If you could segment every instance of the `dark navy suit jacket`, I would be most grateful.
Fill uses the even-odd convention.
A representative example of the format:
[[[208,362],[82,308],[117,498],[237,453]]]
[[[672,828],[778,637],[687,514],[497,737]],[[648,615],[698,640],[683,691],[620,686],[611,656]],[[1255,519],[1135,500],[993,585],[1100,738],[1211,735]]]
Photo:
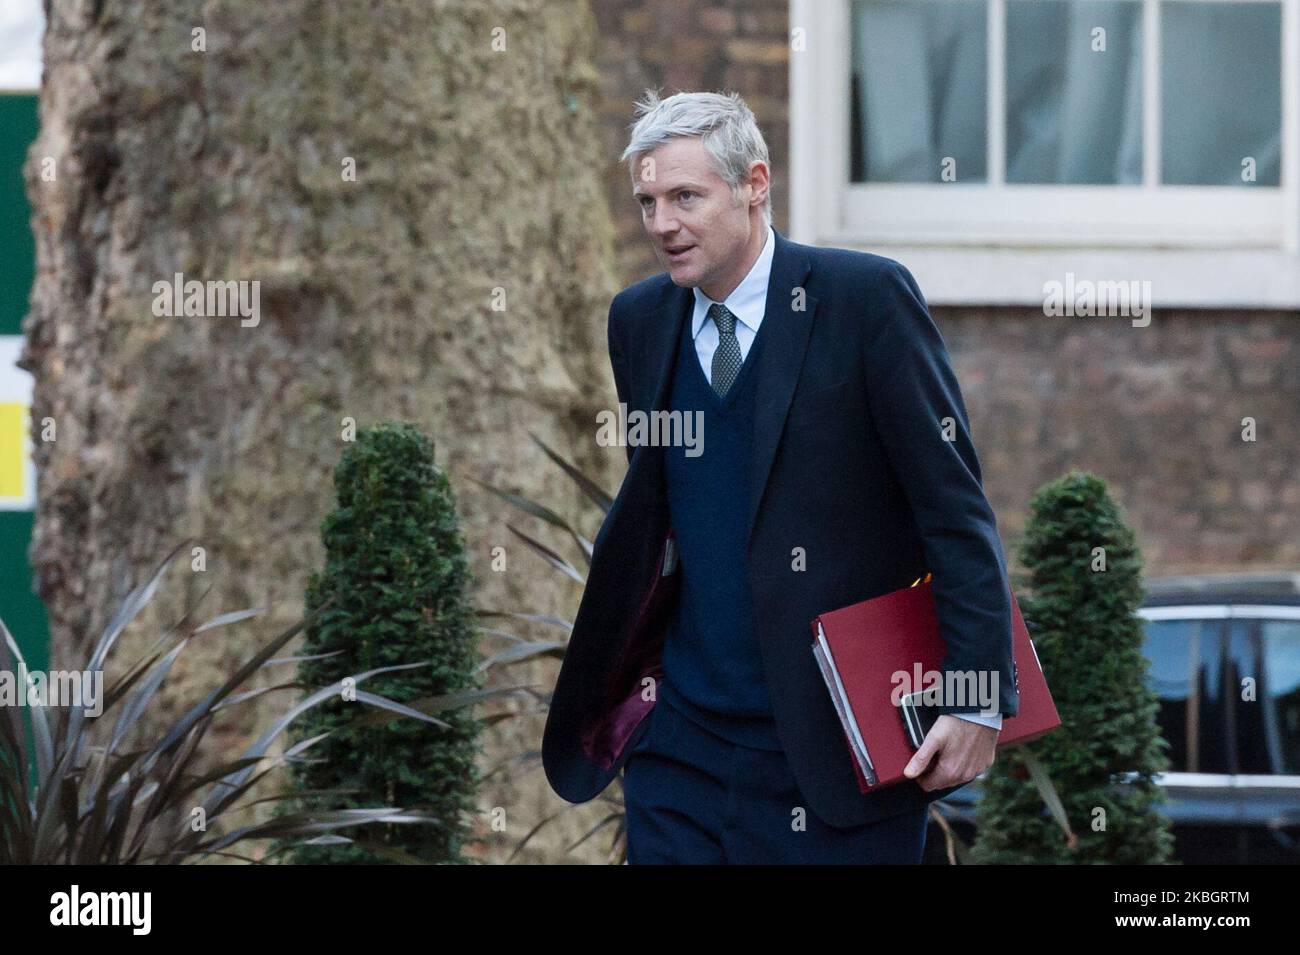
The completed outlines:
[[[943,797],[959,786],[926,792],[913,780],[864,795],[858,788],[848,747],[812,652],[811,622],[815,615],[908,586],[928,571],[946,650],[942,670],[998,671],[999,712],[1016,715],[1009,583],[994,514],[984,494],[964,403],[942,338],[908,269],[891,259],[870,253],[801,245],[777,232],[763,323],[767,351],[758,370],[747,566],[733,569],[749,575],[761,652],[782,746],[808,807],[831,826],[848,827],[886,818]],[[552,699],[543,738],[543,763],[550,786],[570,803],[586,802],[603,792],[639,739],[655,702],[662,647],[681,575],[674,565],[661,446],[628,445],[629,469],[594,543],[591,567]],[[608,340],[618,397],[630,412],[666,408],[679,333],[693,311],[694,295],[662,273],[619,292],[609,308]],[[941,712],[977,712],[977,704],[941,707]],[[796,548],[803,548],[806,569],[795,569]]]

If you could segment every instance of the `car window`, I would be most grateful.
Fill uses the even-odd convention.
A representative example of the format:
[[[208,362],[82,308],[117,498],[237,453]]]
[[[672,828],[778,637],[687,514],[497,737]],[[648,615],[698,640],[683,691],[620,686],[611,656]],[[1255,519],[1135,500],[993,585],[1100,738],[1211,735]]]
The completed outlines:
[[[1148,683],[1159,698],[1158,721],[1162,735],[1168,742],[1169,771],[1223,773],[1229,772],[1229,754],[1225,722],[1222,620],[1153,620],[1146,622],[1146,653],[1149,660]]]
[[[1260,693],[1263,729],[1274,773],[1300,774],[1300,620],[1260,620],[1260,638],[1263,663]]]
[[[1226,668],[1225,679],[1229,704],[1227,708],[1229,740],[1233,745],[1229,762],[1232,772],[1252,774],[1269,774],[1275,772],[1265,729],[1267,703],[1265,657],[1261,647],[1259,620],[1239,617],[1228,622],[1226,637]]]

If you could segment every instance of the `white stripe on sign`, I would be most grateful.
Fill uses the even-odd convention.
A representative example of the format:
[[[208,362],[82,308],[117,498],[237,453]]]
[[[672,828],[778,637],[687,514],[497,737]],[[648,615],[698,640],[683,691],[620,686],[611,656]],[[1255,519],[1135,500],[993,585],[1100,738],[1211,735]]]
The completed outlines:
[[[6,0],[0,7],[0,90],[12,90],[33,91],[39,88],[42,61],[41,40],[45,25],[41,0]]]
[[[16,364],[22,349],[24,338],[20,335],[0,335],[0,401],[17,401],[30,406],[33,387],[33,380],[30,373],[18,368]]]
[[[29,428],[30,407],[32,398],[33,377],[15,366],[23,345],[23,336],[0,336],[0,510],[30,510],[34,508],[35,488],[35,469],[32,461]]]

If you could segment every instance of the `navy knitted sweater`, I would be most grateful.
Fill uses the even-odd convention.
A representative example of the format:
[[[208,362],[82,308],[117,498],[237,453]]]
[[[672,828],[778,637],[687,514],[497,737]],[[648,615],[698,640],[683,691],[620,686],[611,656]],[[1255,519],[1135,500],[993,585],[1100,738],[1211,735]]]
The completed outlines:
[[[722,399],[713,391],[699,362],[689,319],[683,323],[668,409],[695,417],[697,450],[677,444],[665,448],[665,474],[669,506],[682,579],[680,595],[665,643],[662,698],[696,722],[732,742],[763,749],[780,750],[756,634],[754,610],[746,572],[746,542],[756,374],[763,355],[765,322],[760,327],[735,381]]]

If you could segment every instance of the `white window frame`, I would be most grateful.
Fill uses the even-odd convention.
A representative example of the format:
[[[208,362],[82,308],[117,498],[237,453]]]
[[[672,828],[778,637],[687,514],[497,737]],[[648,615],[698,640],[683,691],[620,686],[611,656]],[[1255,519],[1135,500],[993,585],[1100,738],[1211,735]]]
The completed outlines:
[[[1073,270],[1078,278],[1127,276],[1150,279],[1155,306],[1300,307],[1300,0],[1280,0],[1283,43],[1281,100],[1283,161],[1279,186],[1159,186],[1159,3],[1165,0],[1142,0],[1144,50],[1143,185],[1073,186],[1007,184],[1002,181],[1004,161],[1004,32],[1007,0],[988,0],[989,177],[986,183],[849,183],[850,0],[791,0],[791,43],[790,164],[790,232],[797,241],[871,250],[901,260],[916,274],[929,301],[936,304],[1042,304],[1044,282]],[[1123,193],[1123,202],[1098,200],[1098,189]]]

